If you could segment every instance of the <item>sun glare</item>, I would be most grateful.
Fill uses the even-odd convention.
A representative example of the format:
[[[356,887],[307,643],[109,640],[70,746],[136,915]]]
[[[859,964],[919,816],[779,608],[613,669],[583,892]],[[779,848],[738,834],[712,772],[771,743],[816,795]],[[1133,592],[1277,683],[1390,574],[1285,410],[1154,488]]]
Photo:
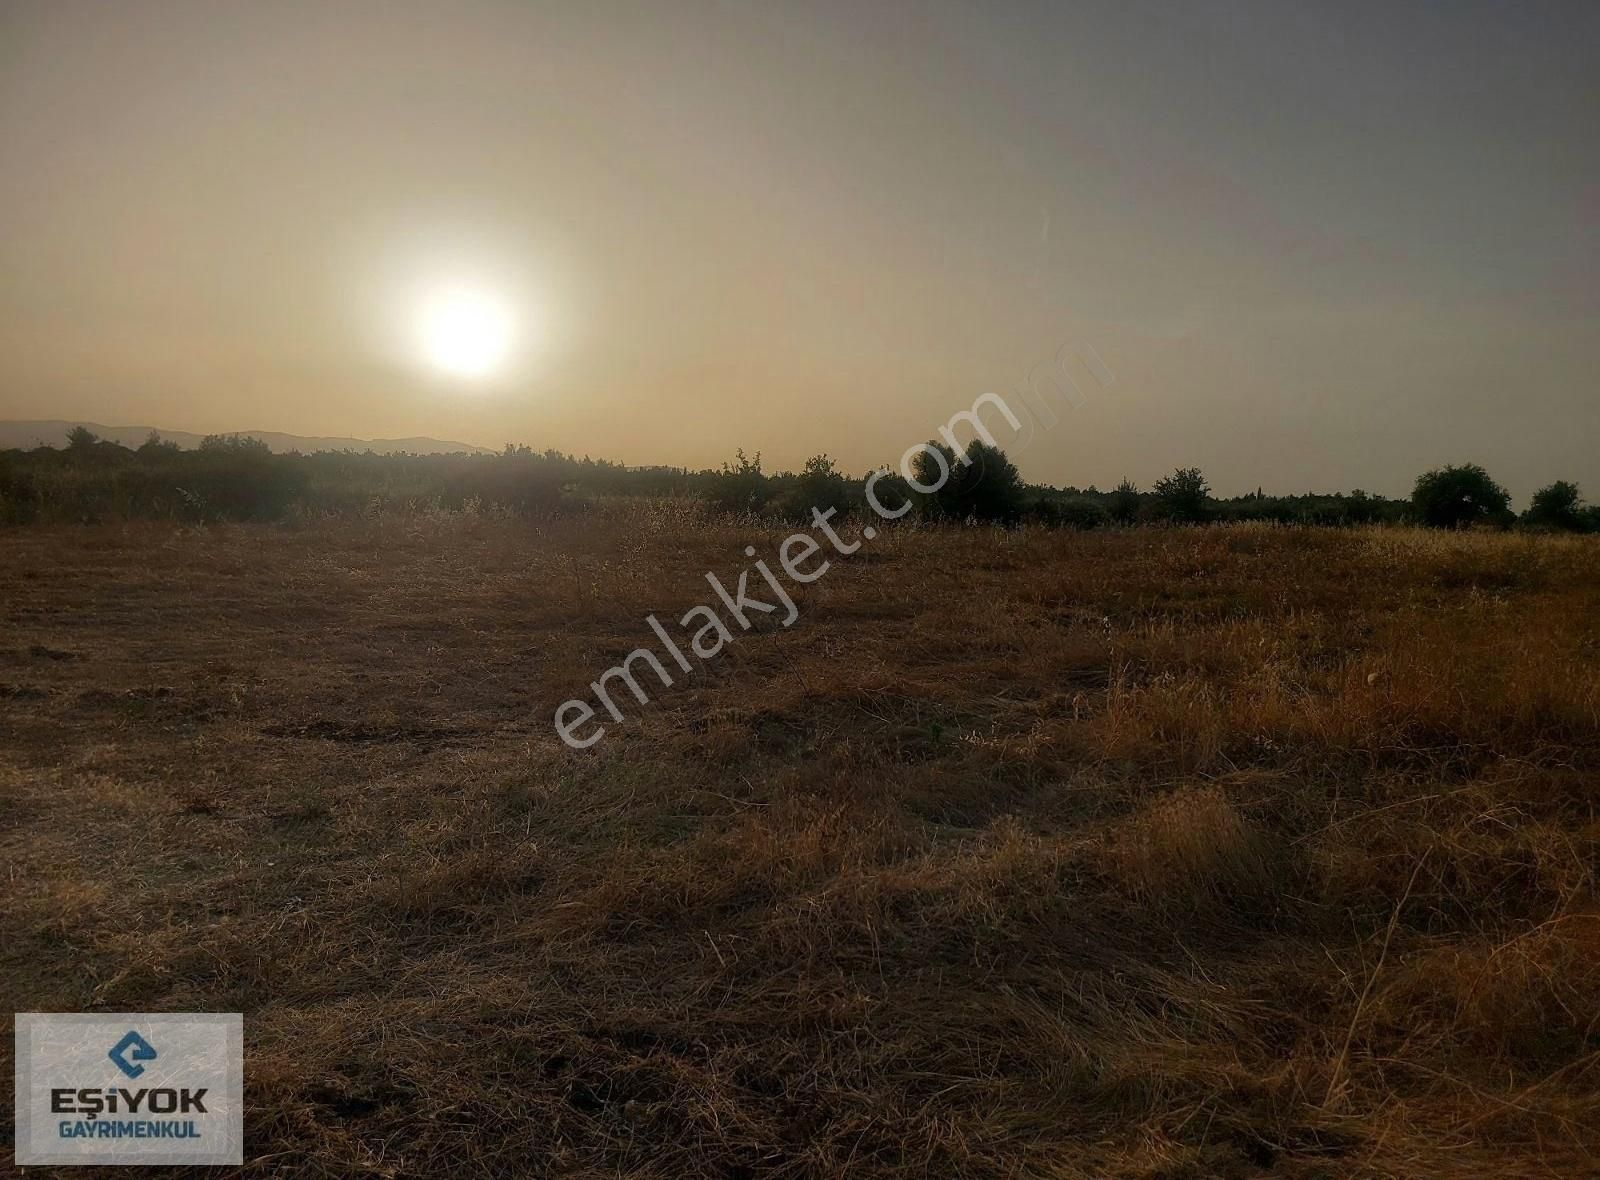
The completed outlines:
[[[493,373],[504,364],[512,343],[513,321],[509,306],[481,291],[455,288],[436,293],[424,303],[420,317],[420,329],[423,348],[429,362],[442,371],[462,377],[482,377]]]

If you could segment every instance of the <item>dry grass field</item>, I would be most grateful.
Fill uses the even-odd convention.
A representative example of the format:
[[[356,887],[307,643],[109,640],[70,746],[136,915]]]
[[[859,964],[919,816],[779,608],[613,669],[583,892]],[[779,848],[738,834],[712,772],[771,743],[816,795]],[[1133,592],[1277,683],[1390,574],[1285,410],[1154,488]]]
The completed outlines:
[[[697,519],[691,509],[641,503],[542,524],[470,516],[182,530],[156,524],[15,530],[0,534],[0,993],[14,1010],[237,1010],[246,1013],[247,1175],[317,1176],[960,1177],[1580,1176],[1600,1171],[1600,539],[1246,527],[1093,532],[908,529],[881,536],[804,590],[794,628],[761,627],[581,754],[553,734],[552,710],[650,635],[643,618],[706,602],[705,572],[738,573],[749,542],[770,551],[782,534]]]

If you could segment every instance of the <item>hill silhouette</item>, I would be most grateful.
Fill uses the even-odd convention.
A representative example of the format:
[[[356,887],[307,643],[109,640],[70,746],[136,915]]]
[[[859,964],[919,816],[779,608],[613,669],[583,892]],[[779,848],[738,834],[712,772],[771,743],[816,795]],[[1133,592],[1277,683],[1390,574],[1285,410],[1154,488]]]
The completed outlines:
[[[0,449],[30,449],[40,446],[63,448],[67,445],[67,431],[80,424],[103,439],[131,447],[140,446],[153,430],[186,451],[196,449],[207,435],[144,425],[112,426],[77,420],[18,420],[0,422]],[[278,432],[245,430],[218,432],[256,439],[266,444],[272,452],[369,451],[379,454],[411,453],[415,454],[492,453],[491,449],[462,442],[422,437],[391,439],[369,439],[303,436]]]

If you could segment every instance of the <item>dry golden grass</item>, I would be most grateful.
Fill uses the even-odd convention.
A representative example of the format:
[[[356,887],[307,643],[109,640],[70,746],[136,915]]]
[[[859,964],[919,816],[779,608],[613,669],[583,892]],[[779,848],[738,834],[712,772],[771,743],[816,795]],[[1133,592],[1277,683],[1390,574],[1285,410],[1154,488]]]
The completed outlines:
[[[704,572],[736,573],[763,526],[708,522],[685,506],[632,504],[545,525],[473,517],[181,530],[148,525],[0,533],[1,984],[10,1010],[243,1010],[247,1044],[247,1174],[302,1176],[1579,1176],[1600,1171],[1600,818],[1600,541],[1586,539],[1242,528],[1080,534],[909,529],[882,536],[800,593],[801,622],[748,636],[585,754],[567,750],[549,727],[553,707],[649,636],[642,619],[705,601]]]

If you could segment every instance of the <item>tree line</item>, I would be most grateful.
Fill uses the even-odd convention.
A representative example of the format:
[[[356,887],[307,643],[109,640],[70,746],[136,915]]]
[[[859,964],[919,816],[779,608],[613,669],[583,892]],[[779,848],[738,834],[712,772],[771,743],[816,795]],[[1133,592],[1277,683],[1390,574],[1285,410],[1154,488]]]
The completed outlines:
[[[102,440],[80,425],[69,432],[65,448],[0,451],[0,523],[156,518],[191,521],[280,520],[292,515],[341,516],[372,512],[491,511],[526,514],[580,511],[593,502],[616,497],[693,497],[720,513],[803,521],[814,508],[860,513],[868,509],[866,480],[848,477],[825,453],[812,457],[797,471],[766,472],[760,456],[740,453],[717,468],[640,467],[509,444],[498,454],[273,453],[263,442],[242,436],[208,436],[196,450],[183,450],[154,433],[137,449]],[[1392,499],[1358,490],[1333,494],[1216,496],[1199,468],[1180,468],[1143,490],[1127,479],[1109,490],[1026,483],[1003,450],[976,438],[964,451],[933,441],[917,452],[910,471],[880,475],[870,489],[879,506],[921,520],[1086,529],[1139,524],[1253,521],[1332,526],[1409,522],[1438,528],[1519,527],[1551,531],[1600,532],[1600,506],[1586,505],[1576,484],[1560,479],[1539,490],[1520,517],[1512,512],[1510,495],[1477,464],[1442,467],[1419,476],[1409,499]]]

